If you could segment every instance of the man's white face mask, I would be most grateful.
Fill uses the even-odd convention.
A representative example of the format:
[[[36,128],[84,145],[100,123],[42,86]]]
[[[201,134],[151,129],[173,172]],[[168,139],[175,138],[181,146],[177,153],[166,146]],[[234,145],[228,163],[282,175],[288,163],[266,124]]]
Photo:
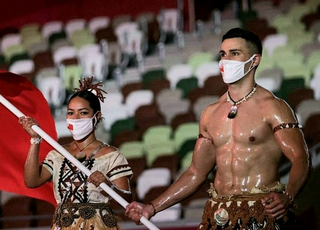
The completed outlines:
[[[94,114],[92,118],[71,119],[67,119],[68,127],[68,128],[72,135],[75,140],[80,140],[82,139],[92,132],[98,121],[96,117],[97,112],[96,114]],[[94,121],[94,122],[92,121],[93,119]]]
[[[232,60],[220,60],[219,65],[220,71],[223,77],[223,81],[228,84],[229,83],[233,83],[239,80],[249,73],[254,67],[253,68],[253,60],[256,55],[253,55],[250,59],[244,62]],[[247,72],[244,72],[244,70],[245,64],[246,64],[251,61],[252,61],[252,62]]]

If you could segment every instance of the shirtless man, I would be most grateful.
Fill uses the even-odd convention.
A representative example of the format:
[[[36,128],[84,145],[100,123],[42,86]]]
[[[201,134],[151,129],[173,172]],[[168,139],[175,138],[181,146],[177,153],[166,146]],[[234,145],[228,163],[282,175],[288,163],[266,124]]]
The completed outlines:
[[[220,67],[224,82],[228,84],[228,91],[215,103],[208,106],[204,110],[199,123],[199,136],[194,149],[191,165],[170,188],[147,205],[135,202],[128,205],[126,209],[126,214],[137,223],[142,215],[149,219],[155,214],[183,200],[196,192],[205,181],[209,173],[215,168],[216,172],[213,184],[209,191],[211,197],[206,203],[202,221],[199,229],[288,229],[294,229],[290,224],[297,227],[293,213],[289,210],[296,196],[302,189],[309,177],[311,165],[307,148],[303,136],[293,112],[286,102],[274,96],[271,92],[256,84],[254,78],[256,69],[261,61],[262,47],[260,39],[253,33],[237,28],[230,30],[223,36],[220,53],[221,58]],[[280,182],[279,167],[284,156],[292,163],[287,186]]]

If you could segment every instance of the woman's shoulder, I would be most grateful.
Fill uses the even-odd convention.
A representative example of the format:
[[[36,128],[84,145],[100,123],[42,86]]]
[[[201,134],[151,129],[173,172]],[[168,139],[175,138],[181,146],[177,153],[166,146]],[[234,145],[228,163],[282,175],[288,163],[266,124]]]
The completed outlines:
[[[98,152],[95,158],[100,159],[100,158],[104,158],[111,157],[111,156],[120,154],[119,150],[115,147],[103,142],[97,147],[100,148],[101,148]]]
[[[64,157],[61,153],[54,149],[53,149],[49,151],[45,159],[48,160],[52,160],[54,162],[58,160],[59,159],[63,159]]]

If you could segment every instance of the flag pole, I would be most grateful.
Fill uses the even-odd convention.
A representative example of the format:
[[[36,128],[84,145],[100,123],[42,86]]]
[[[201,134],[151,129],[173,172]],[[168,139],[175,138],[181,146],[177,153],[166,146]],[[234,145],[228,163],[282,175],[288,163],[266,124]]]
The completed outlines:
[[[81,163],[63,147],[37,125],[33,125],[31,128],[38,134],[48,143],[64,156],[70,161],[85,174],[89,177],[90,176],[92,172]],[[101,183],[99,186],[106,192],[122,206],[123,206],[125,209],[128,204],[128,202],[118,194],[105,183]],[[0,94],[0,102],[15,115],[19,118],[25,116],[24,114],[11,103]],[[142,223],[151,230],[159,230],[159,228],[155,226],[152,222],[148,220],[143,216],[142,216],[140,220],[141,224]]]

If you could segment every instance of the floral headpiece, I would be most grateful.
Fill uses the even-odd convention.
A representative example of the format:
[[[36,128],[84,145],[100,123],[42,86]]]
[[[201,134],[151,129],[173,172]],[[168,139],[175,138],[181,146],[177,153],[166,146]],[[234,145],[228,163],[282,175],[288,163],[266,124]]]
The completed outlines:
[[[79,80],[79,88],[75,88],[74,91],[77,92],[86,91],[90,91],[90,92],[94,91],[96,92],[96,96],[100,99],[101,102],[104,102],[105,96],[104,98],[103,93],[107,94],[107,92],[100,88],[98,87],[103,87],[102,81],[94,84],[92,83],[93,79],[93,76],[92,76],[88,78],[83,78]]]

